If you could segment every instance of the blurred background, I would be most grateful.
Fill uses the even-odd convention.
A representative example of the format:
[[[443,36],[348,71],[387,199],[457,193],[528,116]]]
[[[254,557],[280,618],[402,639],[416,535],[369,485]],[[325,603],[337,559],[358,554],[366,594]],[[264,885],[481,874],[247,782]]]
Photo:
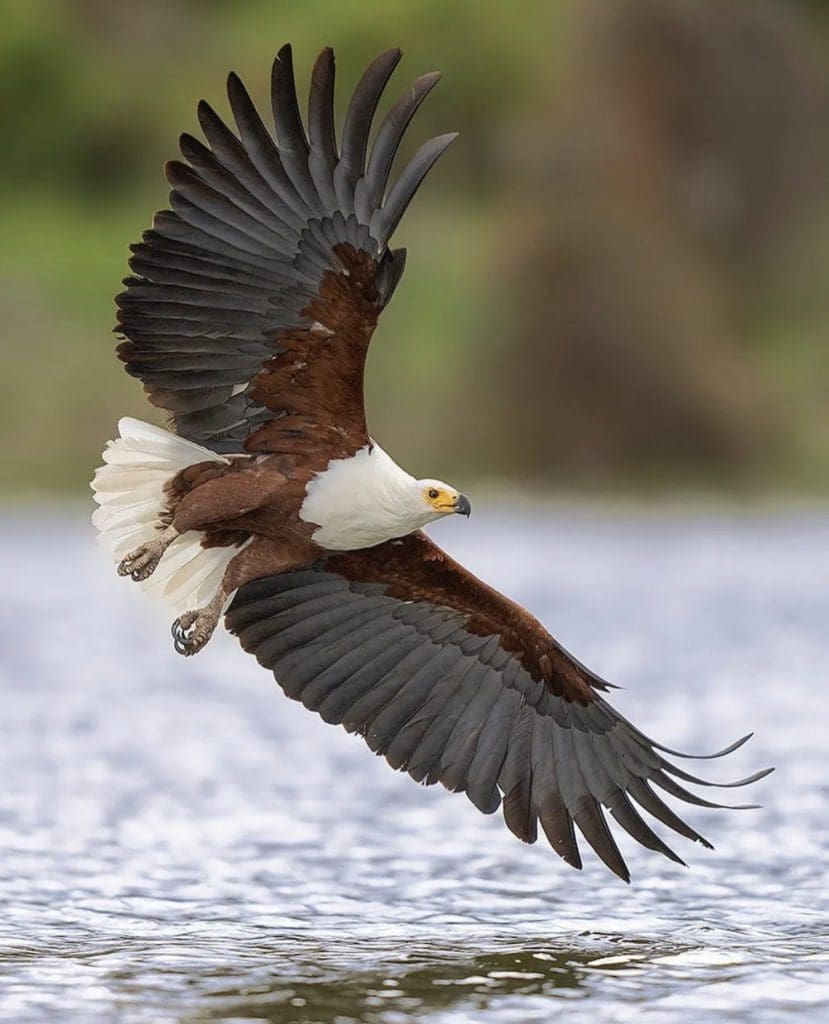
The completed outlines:
[[[194,108],[202,96],[225,112],[224,78],[233,67],[264,106],[271,58],[282,41],[292,41],[302,91],[317,51],[326,43],[337,48],[340,111],[364,65],[380,50],[399,43],[407,53],[388,95],[425,70],[442,69],[444,81],[416,119],[409,150],[429,135],[455,128],[462,132],[405,218],[396,241],[410,248],[406,277],[372,345],[368,398],[371,430],[412,472],[478,481],[520,477],[544,491],[635,492],[683,488],[743,493],[825,492],[829,483],[829,290],[825,285],[829,248],[829,6],[816,0],[583,0],[493,2],[282,0],[13,0],[5,5],[0,50],[0,101],[6,140],[0,160],[0,295],[2,342],[0,487],[5,495],[81,494],[119,415],[157,416],[113,357],[113,298],[126,271],[127,249],[167,201],[162,162],[175,155],[180,131],[198,131]]]

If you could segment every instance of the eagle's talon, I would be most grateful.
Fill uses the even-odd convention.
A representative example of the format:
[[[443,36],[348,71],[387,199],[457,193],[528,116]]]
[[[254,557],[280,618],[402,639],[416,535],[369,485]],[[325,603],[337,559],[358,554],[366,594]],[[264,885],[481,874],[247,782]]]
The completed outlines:
[[[216,627],[219,617],[215,601],[202,609],[188,611],[174,621],[171,628],[175,651],[185,657],[194,655],[204,647],[211,637]]]
[[[185,641],[187,637],[187,630],[191,627],[195,620],[197,613],[192,611],[183,614],[173,622],[171,629],[172,636],[176,641],[181,642]]]
[[[169,543],[163,539],[159,539],[140,546],[125,556],[118,565],[117,571],[120,576],[128,576],[135,582],[140,582],[150,577],[157,567]]]

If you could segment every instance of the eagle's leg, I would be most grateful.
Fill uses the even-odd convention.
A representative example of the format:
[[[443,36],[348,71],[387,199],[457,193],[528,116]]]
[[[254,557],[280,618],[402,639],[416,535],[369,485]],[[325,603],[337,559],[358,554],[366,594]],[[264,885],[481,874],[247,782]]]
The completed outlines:
[[[117,570],[120,576],[129,576],[135,581],[140,581],[148,578],[154,572],[166,550],[179,534],[173,526],[169,526],[154,540],[140,546],[126,555],[119,564]]]
[[[171,630],[176,651],[185,656],[196,654],[205,646],[211,637],[229,600],[238,588],[252,580],[291,571],[308,566],[318,557],[319,551],[310,543],[292,538],[283,544],[262,536],[255,536],[229,563],[217,592],[206,606],[186,612],[174,621]]]

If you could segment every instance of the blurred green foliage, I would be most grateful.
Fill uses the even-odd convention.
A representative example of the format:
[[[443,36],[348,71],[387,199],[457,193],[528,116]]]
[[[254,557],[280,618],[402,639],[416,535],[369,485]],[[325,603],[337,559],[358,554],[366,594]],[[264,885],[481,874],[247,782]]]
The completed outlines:
[[[175,155],[180,131],[198,131],[194,108],[202,96],[224,112],[223,83],[228,69],[236,69],[264,108],[270,62],[280,44],[291,40],[301,93],[305,91],[312,61],[323,44],[336,47],[340,112],[362,68],[380,50],[400,44],[407,55],[389,90],[391,96],[416,75],[437,67],[445,80],[414,123],[408,151],[430,134],[456,128],[463,134],[430,179],[400,229],[398,242],[410,248],[406,278],[383,320],[369,360],[368,403],[373,433],[417,474],[492,475],[508,472],[512,462],[544,485],[641,482],[661,470],[730,482],[742,447],[723,462],[706,455],[667,467],[634,449],[622,460],[598,437],[596,452],[582,463],[570,460],[566,427],[556,424],[557,444],[549,447],[543,429],[510,416],[517,404],[540,409],[556,385],[544,353],[558,341],[543,325],[556,322],[556,307],[528,317],[540,294],[557,293],[544,274],[559,259],[538,242],[558,239],[562,212],[584,203],[602,219],[602,205],[584,187],[590,164],[577,164],[577,189],[558,189],[560,166],[593,92],[590,62],[599,53],[590,34],[606,16],[578,2],[448,0],[339,0],[142,0],[10,0],[4,10],[0,49],[0,106],[6,139],[0,170],[0,301],[3,316],[1,430],[4,448],[0,484],[7,492],[82,491],[120,414],[159,419],[113,357],[113,298],[126,271],[127,249],[167,201],[162,163]],[[723,344],[763,383],[753,396],[769,396],[776,424],[750,472],[764,485],[821,486],[829,479],[823,460],[829,455],[825,334],[829,316],[820,269],[829,250],[824,196],[816,194],[806,210],[812,227],[774,235],[772,271],[749,268],[749,283],[763,281],[761,296],[742,302],[747,285],[733,271],[741,252],[729,252],[728,286],[710,301],[735,307]],[[827,52],[820,8],[798,17],[821,55]],[[517,361],[536,368],[528,381],[511,372]],[[718,256],[702,259],[707,273],[719,275]],[[610,440],[619,427],[612,419],[600,428]],[[618,202],[639,216],[626,193]]]

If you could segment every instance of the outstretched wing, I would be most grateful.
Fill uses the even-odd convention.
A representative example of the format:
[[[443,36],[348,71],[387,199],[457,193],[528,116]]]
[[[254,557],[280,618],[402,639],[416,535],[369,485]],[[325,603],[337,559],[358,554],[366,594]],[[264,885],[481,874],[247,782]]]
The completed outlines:
[[[205,101],[197,113],[208,146],[187,134],[180,138],[184,161],[167,164],[171,209],[156,215],[153,226],[133,250],[126,290],[118,296],[118,331],[127,338],[117,349],[129,373],[141,379],[152,403],[170,412],[177,433],[217,451],[276,450],[303,431],[337,438],[352,451],[367,442],[363,400],[363,368],[370,336],[403,271],[406,250],[386,248],[396,226],[429,169],[455,136],[448,134],[424,143],[391,188],[387,189],[393,161],[408,122],[440,76],[431,73],[416,80],[385,116],[368,153],[369,132],[380,97],[402,51],[384,52],[366,70],[348,107],[338,154],[333,121],[334,57],[331,49],[322,50],[312,73],[307,136],[299,111],[289,46],[284,46],[272,66],[272,104],[278,143],[267,132],[241,80],[233,73],[228,78],[228,95],[238,134],[231,131]]]
[[[370,748],[418,781],[464,792],[483,813],[492,813],[502,804],[507,827],[524,842],[535,842],[539,821],[555,851],[574,867],[582,867],[573,823],[608,867],[626,881],[630,875],[607,824],[602,807],[639,843],[682,863],[639,814],[636,804],[682,836],[710,845],[657,795],[654,787],[689,803],[720,807],[693,794],[675,780],[710,785],[673,765],[663,754],[687,757],[653,742],[620,716],[598,692],[608,686],[570,656],[529,613],[471,575],[421,533],[362,551],[333,555],[310,569],[255,581],[240,589],[226,616],[227,625],[262,665],[272,670],[284,692],[331,722],[363,735]],[[730,785],[744,785],[766,774],[762,772]],[[734,750],[747,737],[717,755]]]

